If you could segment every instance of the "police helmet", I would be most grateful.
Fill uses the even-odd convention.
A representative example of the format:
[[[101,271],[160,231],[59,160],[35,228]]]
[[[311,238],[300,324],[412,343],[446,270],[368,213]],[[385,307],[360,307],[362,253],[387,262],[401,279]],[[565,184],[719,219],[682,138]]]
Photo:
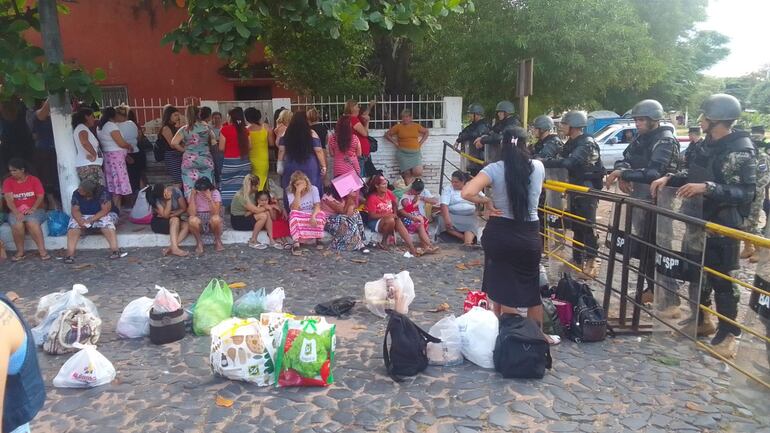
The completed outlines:
[[[495,111],[498,112],[504,112],[507,114],[511,114],[515,112],[514,104],[510,101],[504,100],[505,101],[500,101],[496,106]]]
[[[473,103],[468,106],[467,113],[470,114],[480,115],[484,115],[484,109],[482,105],[478,103]]]
[[[631,118],[647,117],[655,121],[663,120],[664,116],[664,111],[662,105],[657,100],[647,99],[637,103],[632,109],[631,114]]]
[[[572,110],[562,116],[561,123],[565,124],[573,128],[583,128],[587,126],[587,117],[584,112],[580,111]]]
[[[738,99],[731,95],[725,94],[715,94],[708,97],[701,106],[701,111],[707,120],[716,121],[733,121],[739,118],[742,112],[741,104]]]
[[[542,115],[535,118],[533,122],[533,127],[539,129],[543,131],[548,131],[554,129],[554,123],[550,116]]]

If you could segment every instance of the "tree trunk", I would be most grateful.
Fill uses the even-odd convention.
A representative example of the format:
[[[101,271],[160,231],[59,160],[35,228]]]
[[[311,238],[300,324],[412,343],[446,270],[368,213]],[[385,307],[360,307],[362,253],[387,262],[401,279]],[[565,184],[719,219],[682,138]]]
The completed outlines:
[[[407,37],[395,37],[383,32],[377,32],[373,37],[375,54],[379,64],[384,80],[385,93],[392,95],[405,95],[413,92],[413,83],[409,74],[408,66],[411,58],[412,48],[412,43]]]
[[[75,167],[76,151],[73,142],[73,135],[71,123],[71,106],[65,94],[49,95],[49,105],[51,109],[51,120],[53,129],[62,205],[63,209],[67,214],[71,214],[71,198],[73,191],[79,186],[79,178]],[[63,55],[56,2],[55,0],[39,0],[38,5],[44,52],[48,63],[57,65],[62,63]]]

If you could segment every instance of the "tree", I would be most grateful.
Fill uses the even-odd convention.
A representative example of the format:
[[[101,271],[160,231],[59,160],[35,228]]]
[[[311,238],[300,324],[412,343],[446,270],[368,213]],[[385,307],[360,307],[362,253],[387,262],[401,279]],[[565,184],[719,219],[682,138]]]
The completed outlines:
[[[0,100],[8,100],[18,97],[31,106],[35,100],[46,98],[49,94],[58,94],[68,91],[77,96],[89,100],[98,99],[99,91],[94,82],[105,79],[104,71],[97,69],[91,74],[76,65],[67,64],[59,61],[52,63],[44,60],[44,53],[42,48],[32,45],[24,38],[24,33],[30,31],[41,31],[40,14],[36,3],[32,6],[28,6],[29,2],[25,0],[0,0],[0,56],[3,60],[0,64]],[[69,10],[60,3],[57,7],[59,13],[66,14]]]
[[[371,30],[374,36],[375,53],[379,54],[386,91],[394,92],[409,86],[408,77],[403,74],[403,68],[409,61],[409,44],[404,42],[412,32],[419,29],[436,30],[440,28],[439,18],[473,9],[472,0],[402,0],[398,1],[374,0],[284,0],[280,1],[252,0],[219,1],[215,0],[188,0],[187,5],[189,19],[163,38],[163,43],[170,43],[175,52],[185,49],[194,54],[209,54],[215,52],[234,67],[245,65],[256,42],[264,42],[273,57],[284,55],[269,45],[276,42],[274,31],[285,25],[288,37],[304,40],[302,33],[316,34],[321,38],[339,39],[341,35],[352,30],[363,32]],[[293,54],[287,54],[287,60],[291,60]],[[284,72],[295,70],[287,66]]]

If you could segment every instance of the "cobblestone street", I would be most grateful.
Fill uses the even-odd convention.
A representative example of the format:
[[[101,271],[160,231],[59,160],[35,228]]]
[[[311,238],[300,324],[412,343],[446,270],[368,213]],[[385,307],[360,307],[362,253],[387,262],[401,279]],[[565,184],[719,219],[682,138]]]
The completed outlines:
[[[600,343],[576,344],[568,340],[553,348],[554,366],[543,380],[506,380],[467,361],[460,367],[429,367],[424,373],[395,384],[385,373],[382,356],[382,339],[386,323],[358,304],[349,317],[337,321],[337,350],[334,368],[335,383],[327,388],[265,388],[212,376],[208,364],[210,338],[187,335],[182,341],[164,346],[153,346],[148,340],[121,340],[114,329],[123,306],[141,295],[153,296],[155,284],[179,291],[185,308],[194,302],[211,277],[221,277],[230,282],[246,282],[247,289],[233,289],[235,299],[249,289],[285,287],[284,311],[307,315],[318,302],[349,294],[362,299],[364,282],[380,278],[383,273],[409,270],[415,283],[416,299],[410,307],[410,317],[426,330],[448,312],[429,312],[445,301],[459,317],[465,293],[460,288],[480,288],[482,250],[468,252],[442,243],[442,253],[417,259],[376,251],[369,255],[305,251],[302,258],[277,250],[254,251],[243,245],[227,245],[224,253],[215,254],[210,246],[202,258],[161,258],[160,249],[129,249],[129,257],[109,262],[104,251],[83,251],[73,267],[58,260],[42,263],[34,256],[21,263],[2,263],[3,291],[14,290],[22,297],[16,303],[32,318],[39,296],[80,283],[86,284],[104,322],[98,348],[117,368],[117,378],[112,384],[87,390],[55,389],[50,383],[69,355],[55,356],[38,353],[48,389],[47,405],[32,423],[32,432],[124,432],[227,432],[353,432],[364,431],[457,433],[509,431],[536,432],[739,432],[770,431],[755,409],[743,407],[729,389],[731,374],[718,362],[681,340],[664,347],[656,337],[617,336]],[[229,409],[215,405],[217,395],[235,401]]]

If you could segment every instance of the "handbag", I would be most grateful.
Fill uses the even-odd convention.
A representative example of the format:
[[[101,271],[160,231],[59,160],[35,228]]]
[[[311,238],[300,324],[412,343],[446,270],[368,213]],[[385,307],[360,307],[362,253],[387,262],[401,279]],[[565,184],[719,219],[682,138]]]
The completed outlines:
[[[168,312],[156,313],[153,307],[149,314],[149,333],[150,339],[153,344],[160,345],[180,340],[184,338],[186,330],[185,325],[186,314],[182,308],[172,312]]]
[[[374,153],[377,152],[378,148],[378,140],[375,138],[370,136],[366,137],[368,138],[370,146],[370,153]]]

